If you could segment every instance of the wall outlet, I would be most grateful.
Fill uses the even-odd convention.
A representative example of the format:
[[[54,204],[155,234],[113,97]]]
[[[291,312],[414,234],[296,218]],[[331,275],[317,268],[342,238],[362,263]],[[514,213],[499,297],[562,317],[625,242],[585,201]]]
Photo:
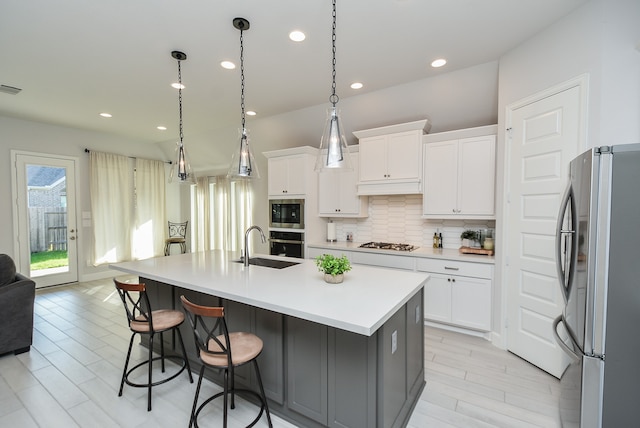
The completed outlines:
[[[391,351],[393,355],[397,350],[397,330],[396,330],[392,333],[391,338]]]

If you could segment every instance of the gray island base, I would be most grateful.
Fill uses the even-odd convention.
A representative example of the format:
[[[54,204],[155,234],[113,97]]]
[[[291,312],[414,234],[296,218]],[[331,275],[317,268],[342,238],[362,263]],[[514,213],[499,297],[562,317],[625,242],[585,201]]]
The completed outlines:
[[[264,341],[264,349],[258,361],[271,412],[299,426],[312,428],[319,427],[379,428],[405,427],[424,386],[424,352],[423,287],[428,275],[356,265],[341,285],[327,285],[311,260],[290,259],[301,264],[280,270],[257,266],[244,267],[222,252],[211,251],[116,264],[112,268],[137,275],[147,286],[153,306],[180,308],[180,294],[199,305],[224,306],[230,331],[251,331]],[[181,327],[193,371],[200,368],[189,325]],[[247,366],[236,371],[236,381],[241,387],[256,388],[256,382]],[[214,371],[207,371],[214,382],[221,382]],[[314,300],[295,301],[305,295]],[[172,346],[171,337],[166,337],[167,345]]]

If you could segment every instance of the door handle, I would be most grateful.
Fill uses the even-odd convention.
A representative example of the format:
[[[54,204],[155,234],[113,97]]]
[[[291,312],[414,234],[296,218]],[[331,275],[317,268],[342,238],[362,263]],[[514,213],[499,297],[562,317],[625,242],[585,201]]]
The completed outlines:
[[[566,344],[560,337],[557,331],[558,324],[565,322],[563,320],[563,316],[559,315],[553,322],[553,331],[554,337],[559,346],[563,349],[566,354],[570,356],[573,360],[578,361],[580,360],[581,356],[568,346]],[[569,331],[569,335],[572,341],[574,340]],[[569,329],[564,329],[567,330]]]
[[[75,240],[76,238],[77,237],[73,236],[68,239],[72,240]]]

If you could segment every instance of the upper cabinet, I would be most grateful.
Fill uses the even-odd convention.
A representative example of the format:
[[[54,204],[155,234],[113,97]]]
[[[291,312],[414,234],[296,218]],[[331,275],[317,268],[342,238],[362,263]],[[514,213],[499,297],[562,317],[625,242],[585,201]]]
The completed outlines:
[[[269,197],[289,198],[300,197],[304,198],[308,194],[315,195],[316,189],[316,174],[314,170],[317,149],[310,147],[299,147],[299,148],[279,150],[263,153],[268,159],[268,191]]]
[[[357,151],[358,146],[350,146],[351,152],[351,160],[353,167],[353,171],[338,172],[334,171],[320,172],[318,175],[318,211],[320,217],[364,217],[368,216],[368,196],[359,197],[357,193],[357,185],[359,165],[359,155]]]
[[[497,125],[476,128],[428,135],[423,138],[424,144],[423,151],[424,155],[423,172],[424,179],[423,218],[495,219],[496,133]]]
[[[358,195],[367,195],[411,194],[422,193],[422,137],[430,128],[430,123],[426,120],[353,132],[359,140],[359,166]]]

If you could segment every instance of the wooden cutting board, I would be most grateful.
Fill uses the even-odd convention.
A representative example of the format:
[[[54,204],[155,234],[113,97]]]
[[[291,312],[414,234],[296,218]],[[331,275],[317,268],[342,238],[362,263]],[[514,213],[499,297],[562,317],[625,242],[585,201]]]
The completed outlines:
[[[473,254],[490,255],[494,255],[494,250],[489,250],[481,248],[465,247],[463,246],[459,248],[459,252],[463,254]]]

